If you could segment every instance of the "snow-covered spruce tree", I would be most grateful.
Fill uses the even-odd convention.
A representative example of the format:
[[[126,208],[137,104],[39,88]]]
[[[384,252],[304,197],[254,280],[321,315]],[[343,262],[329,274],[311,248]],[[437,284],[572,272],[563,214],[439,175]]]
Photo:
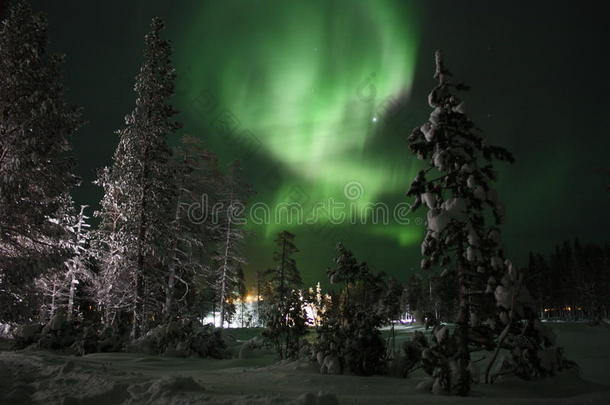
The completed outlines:
[[[229,304],[235,300],[238,286],[237,269],[246,262],[241,251],[245,234],[243,227],[243,209],[245,205],[245,200],[249,194],[249,188],[243,181],[240,167],[238,162],[234,162],[229,168],[228,172],[224,179],[220,194],[219,204],[221,208],[217,213],[215,229],[218,240],[217,253],[212,259],[212,267],[215,274],[214,280],[220,318],[220,328],[224,327],[224,323],[229,320],[235,309]]]
[[[96,215],[100,218],[98,241],[102,246],[100,303],[104,306],[108,319],[118,312],[131,312],[131,339],[135,339],[148,328],[150,321],[160,319],[168,267],[172,257],[171,247],[174,213],[175,190],[170,162],[171,151],[167,144],[167,137],[175,132],[180,125],[171,119],[177,112],[167,103],[174,92],[175,73],[170,61],[171,49],[169,42],[160,38],[163,22],[158,18],[153,18],[150,32],[145,38],[144,61],[135,82],[136,108],[125,118],[126,127],[117,132],[120,138],[113,160],[112,168],[103,169],[97,182],[105,191],[100,210]]]
[[[482,320],[493,317],[493,309],[490,291],[486,292],[486,284],[492,274],[504,271],[504,259],[497,227],[486,225],[485,209],[489,207],[493,212],[496,225],[502,221],[503,211],[497,200],[496,193],[490,186],[496,175],[492,165],[494,159],[512,161],[512,156],[504,149],[487,145],[464,112],[462,101],[452,93],[456,90],[466,90],[465,86],[450,82],[450,74],[444,67],[440,52],[436,52],[436,78],[438,84],[429,95],[429,104],[434,109],[428,122],[413,131],[410,137],[410,149],[421,159],[428,161],[428,167],[420,171],[407,194],[416,196],[415,209],[423,203],[428,207],[428,231],[422,245],[422,269],[437,265],[445,268],[443,276],[453,272],[457,275],[459,299],[456,327],[451,335],[445,326],[435,329],[435,345],[423,356],[432,366],[428,367],[434,378],[433,391],[466,395],[470,390],[470,385],[473,378],[470,357],[470,344],[476,344],[490,347],[493,343],[493,333],[485,333],[480,330]],[[425,177],[431,174],[436,175],[432,180]]]
[[[422,244],[422,268],[427,269],[435,265],[444,269],[440,277],[452,274],[457,275],[458,304],[456,326],[452,332],[445,326],[435,326],[432,346],[423,353],[423,366],[433,377],[430,387],[434,393],[447,392],[460,395],[468,394],[472,380],[477,378],[476,369],[470,359],[470,350],[477,349],[495,350],[486,372],[486,381],[501,347],[511,350],[511,356],[504,361],[498,374],[513,372],[524,377],[545,374],[543,360],[552,342],[539,321],[528,292],[522,285],[520,276],[510,261],[505,259],[500,239],[499,224],[503,221],[504,211],[491,184],[497,177],[492,163],[496,160],[513,162],[512,154],[502,148],[488,145],[465,114],[462,101],[455,95],[455,91],[466,90],[466,86],[450,82],[450,72],[444,66],[440,52],[436,52],[436,78],[438,84],[429,95],[429,104],[433,109],[428,122],[413,131],[409,138],[411,151],[427,163],[427,167],[420,171],[408,192],[409,196],[415,196],[414,210],[423,205],[427,205],[427,233]],[[493,214],[494,223],[489,224],[488,208]]]
[[[302,287],[302,281],[293,255],[299,251],[294,242],[295,235],[287,231],[282,231],[275,240],[276,246],[273,256],[276,266],[264,272],[267,282],[263,291],[264,310],[262,314],[263,322],[266,329],[263,334],[275,347],[280,359],[297,358],[302,344],[302,339],[306,332],[307,316],[303,307],[302,296],[299,291]]]
[[[37,305],[25,306],[24,295],[34,278],[46,270],[59,266],[70,253],[62,246],[69,233],[62,225],[57,217],[62,205],[62,199],[77,182],[73,169],[69,140],[81,124],[80,112],[66,103],[61,78],[62,56],[50,53],[47,49],[47,24],[45,19],[32,11],[29,1],[11,1],[0,26],[0,320],[14,321],[32,318],[31,310]]]
[[[496,223],[501,223],[503,211],[497,200],[496,194],[489,184],[496,176],[491,163],[493,159],[513,161],[512,156],[504,149],[487,145],[483,139],[475,130],[474,125],[465,114],[462,101],[454,94],[455,90],[466,90],[466,86],[450,82],[450,73],[444,66],[440,52],[436,51],[436,78],[438,84],[429,95],[428,102],[433,109],[428,122],[413,131],[409,138],[411,151],[427,163],[427,167],[419,172],[407,194],[415,197],[414,210],[424,203],[429,210],[427,217],[427,233],[422,244],[422,268],[427,269],[433,266],[446,266],[444,273],[455,272],[458,278],[459,303],[455,331],[449,336],[446,328],[435,335],[439,348],[433,374],[435,391],[466,395],[470,390],[471,379],[470,344],[473,337],[473,327],[479,326],[484,307],[489,307],[489,295],[485,295],[485,285],[490,275],[491,267],[501,271],[504,260],[499,241],[499,229],[486,226],[484,209],[489,206],[494,212]],[[442,350],[442,345],[454,347],[452,351]]]

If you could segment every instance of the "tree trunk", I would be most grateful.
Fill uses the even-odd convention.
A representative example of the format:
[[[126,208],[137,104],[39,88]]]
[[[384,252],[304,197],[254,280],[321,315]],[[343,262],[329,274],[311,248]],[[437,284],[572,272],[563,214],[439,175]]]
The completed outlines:
[[[395,346],[396,341],[395,338],[395,326],[393,320],[392,323],[391,331],[392,347],[392,358],[395,358],[396,353]]]
[[[287,297],[287,294],[285,290],[285,255],[286,239],[284,236],[282,247],[282,257],[280,265],[280,295],[281,299],[285,302]],[[283,326],[287,327],[288,322],[287,317],[287,310],[282,312],[282,320]],[[281,355],[283,359],[284,358],[282,353]]]
[[[144,260],[143,245],[146,232],[146,213],[147,207],[146,200],[147,188],[145,184],[147,168],[146,162],[147,148],[145,148],[143,155],[143,165],[140,180],[141,193],[140,198],[140,222],[138,232],[137,265],[133,275],[134,287],[134,298],[131,337],[132,340],[138,339],[141,327],[140,322],[144,323],[143,305],[142,298],[144,286],[144,282],[143,278],[144,272]]]
[[[522,274],[520,274],[518,279],[518,283],[513,294],[511,301],[511,306],[509,315],[509,319],[508,323],[504,329],[501,333],[496,344],[496,349],[492,358],[488,363],[485,372],[485,383],[491,383],[492,381],[490,377],[491,370],[498,356],[503,344],[509,333],[513,322],[515,311],[515,301],[520,291],[522,280]]]
[[[77,280],[75,274],[77,269],[81,268],[82,264],[80,260],[80,252],[78,248],[83,240],[82,228],[84,220],[84,211],[87,206],[85,205],[81,205],[76,233],[77,237],[76,241],[77,251],[77,257],[69,261],[70,264],[71,280],[69,295],[68,310],[67,319],[72,321],[74,309],[74,299],[76,287]]]
[[[284,293],[284,287],[285,279],[284,281],[285,275],[284,270],[285,254],[285,250],[286,240],[284,237],[282,248],[282,256],[280,266],[280,286],[282,294]]]
[[[54,279],[53,284],[51,302],[50,315],[49,319],[51,319],[53,316],[55,312],[56,308],[55,299],[56,301],[56,282]]]
[[[458,368],[457,381],[451,381],[451,386],[455,388],[455,393],[462,396],[467,395],[470,391],[471,378],[469,369],[470,361],[470,354],[468,345],[469,339],[469,330],[470,310],[468,290],[470,289],[466,279],[466,263],[464,263],[464,249],[465,243],[463,235],[458,249],[459,265],[458,269],[459,299],[459,309],[456,329],[457,347],[456,360]]]
[[[178,248],[178,235],[174,235],[173,255],[173,259],[169,269],[168,281],[166,289],[166,296],[164,310],[164,316],[166,321],[170,319],[174,298],[174,292],[176,269],[176,265],[179,257]],[[176,208],[175,213],[174,222],[178,227],[180,219],[180,210],[185,183],[184,174],[182,174],[181,180],[178,186],[178,195],[176,201]],[[186,159],[186,152],[182,163],[186,165],[187,157]]]
[[[215,324],[216,318],[216,300],[214,297],[214,300],[212,304],[212,308],[213,322],[214,326],[216,326],[216,322]]]
[[[245,308],[243,300],[244,300],[244,297],[242,295],[241,304],[241,326],[243,329],[244,325],[244,308]]]
[[[142,278],[136,270],[133,277],[134,281],[134,299],[132,317],[132,328],[130,336],[131,340],[136,340],[139,336],[140,332],[139,321],[143,321],[143,306],[141,301],[143,286]],[[139,265],[138,268],[142,268]]]
[[[457,341],[458,347],[457,351],[458,381],[454,382],[457,388],[456,393],[459,395],[467,395],[470,390],[470,375],[469,371],[470,355],[468,347],[469,324],[470,310],[469,312],[468,298],[462,290],[460,296],[458,319],[456,330]],[[464,278],[463,273],[459,278]],[[463,285],[460,282],[460,287]]]
[[[171,316],[172,309],[174,298],[173,298],[175,282],[175,264],[171,264],[169,272],[168,279],[165,304],[164,313],[165,320],[169,320]]]
[[[67,319],[68,321],[72,320],[74,308],[74,298],[76,287],[76,282],[77,282],[76,278],[74,274],[74,267],[72,267],[71,276],[71,283],[70,285],[69,296],[67,314]],[[71,266],[74,266],[74,263],[71,263]]]
[[[260,326],[260,322],[261,318],[260,313],[260,271],[257,271],[257,322],[257,326]]]
[[[231,226],[231,222],[230,218],[227,218],[227,228],[225,242],[225,248],[223,262],[221,279],[220,296],[220,328],[224,328],[225,312],[226,289],[227,287],[226,283],[227,273],[228,259],[230,239]]]

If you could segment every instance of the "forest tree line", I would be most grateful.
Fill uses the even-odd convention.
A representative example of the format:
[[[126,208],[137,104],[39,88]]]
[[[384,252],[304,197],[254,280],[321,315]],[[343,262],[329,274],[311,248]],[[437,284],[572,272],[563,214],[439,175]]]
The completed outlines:
[[[567,241],[555,247],[553,251],[546,257],[538,253],[530,253],[527,266],[525,270],[526,283],[535,298],[536,305],[543,319],[586,320],[596,323],[608,318],[608,311],[610,307],[610,245],[600,245],[592,243],[582,243],[577,239],[571,243]]]
[[[607,318],[610,305],[610,246],[591,243],[582,243],[577,239],[572,242],[565,242],[556,246],[548,255],[533,252],[529,253],[527,264],[523,268],[524,282],[534,299],[534,304],[542,320],[585,321],[596,324]],[[443,277],[437,272],[421,273],[417,272],[409,277],[405,285],[405,296],[406,308],[410,316],[420,321],[437,320],[448,322],[454,318],[457,299],[455,284],[455,278]]]

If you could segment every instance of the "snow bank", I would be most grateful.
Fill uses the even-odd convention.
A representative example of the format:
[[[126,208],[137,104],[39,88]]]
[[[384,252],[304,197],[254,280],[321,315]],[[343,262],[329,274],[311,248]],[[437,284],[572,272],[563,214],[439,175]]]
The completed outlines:
[[[541,405],[566,404],[610,404],[610,328],[590,327],[585,324],[562,323],[549,325],[557,335],[558,344],[564,347],[566,355],[580,364],[581,376],[573,370],[559,373],[553,377],[535,381],[525,381],[511,377],[506,377],[492,385],[480,384],[473,386],[473,395],[467,398],[433,396],[427,393],[430,387],[417,391],[416,385],[428,385],[421,370],[414,372],[406,379],[377,376],[365,377],[346,375],[320,375],[317,369],[302,362],[286,362],[269,365],[258,359],[182,359],[126,353],[101,353],[74,357],[45,352],[0,352],[0,404],[67,405],[77,404],[94,405],[176,404],[247,405],[288,405],[381,404],[386,405],[451,403],[456,404],[537,404]],[[410,334],[421,327],[420,325],[396,327],[397,334]],[[474,359],[485,357],[485,352],[472,353]],[[553,356],[545,366],[553,368]]]

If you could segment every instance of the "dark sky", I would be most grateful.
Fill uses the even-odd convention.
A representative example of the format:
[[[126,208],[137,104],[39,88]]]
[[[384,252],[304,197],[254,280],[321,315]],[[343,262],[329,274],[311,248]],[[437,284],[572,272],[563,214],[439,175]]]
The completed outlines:
[[[33,2],[48,15],[52,49],[66,54],[65,79],[70,101],[83,107],[87,124],[73,141],[84,185],[75,194],[77,202],[96,206],[101,191],[91,184],[96,169],[108,164],[118,139],[113,132],[123,125],[123,116],[133,108],[133,80],[140,63],[143,37],[153,16],[165,17],[168,35],[175,47],[180,90],[176,102],[187,132],[198,134],[227,161],[240,156],[193,112],[193,89],[203,82],[241,121],[255,129],[264,147],[246,162],[249,179],[259,192],[254,200],[273,204],[287,185],[301,184],[308,194],[320,198],[340,183],[337,176],[349,170],[378,199],[393,203],[402,201],[415,167],[404,140],[410,131],[383,126],[376,130],[349,129],[349,114],[340,114],[342,95],[352,96],[343,83],[365,80],[368,66],[378,71],[378,89],[401,93],[404,89],[392,89],[392,84],[409,84],[408,94],[401,99],[401,114],[411,127],[424,123],[429,113],[426,95],[433,85],[433,52],[440,47],[455,77],[473,88],[466,98],[468,112],[490,141],[510,149],[518,161],[511,167],[501,166],[500,196],[508,208],[508,222],[503,229],[508,254],[522,263],[529,250],[548,251],[555,243],[576,237],[593,242],[608,241],[610,194],[604,187],[610,182],[610,168],[607,112],[609,88],[608,24],[603,2],[545,1],[534,2],[466,1],[313,1],[307,9],[294,1],[185,1],[153,0],[96,2],[69,0]],[[356,254],[376,268],[403,279],[420,262],[418,237],[423,229],[412,224],[409,232],[359,226],[337,226],[339,232],[324,238],[305,227],[292,228],[302,251],[297,259],[307,283],[321,279],[330,261],[336,236],[346,234]],[[249,274],[270,264],[272,234],[278,227],[254,227],[246,247]],[[302,148],[304,162],[321,141],[339,151],[343,143],[355,142],[358,130],[364,138],[357,151],[314,156],[318,159],[335,159],[332,166],[321,160],[322,170],[303,170],[303,162],[290,154]],[[324,94],[316,106],[290,112],[270,95],[279,88],[287,94],[298,95],[307,85]],[[329,133],[340,138],[311,142],[294,137],[308,137],[313,124],[306,117],[320,117],[320,111],[334,112],[342,124]],[[286,44],[312,43],[315,59],[299,50],[285,51]],[[278,147],[276,137],[259,134],[263,131],[273,132],[280,124],[287,137]],[[394,77],[405,59],[405,83]],[[402,60],[399,53],[409,51],[411,56]],[[260,110],[253,111],[249,106],[260,102]],[[385,182],[389,172],[396,182]],[[366,113],[353,113],[356,119]]]

